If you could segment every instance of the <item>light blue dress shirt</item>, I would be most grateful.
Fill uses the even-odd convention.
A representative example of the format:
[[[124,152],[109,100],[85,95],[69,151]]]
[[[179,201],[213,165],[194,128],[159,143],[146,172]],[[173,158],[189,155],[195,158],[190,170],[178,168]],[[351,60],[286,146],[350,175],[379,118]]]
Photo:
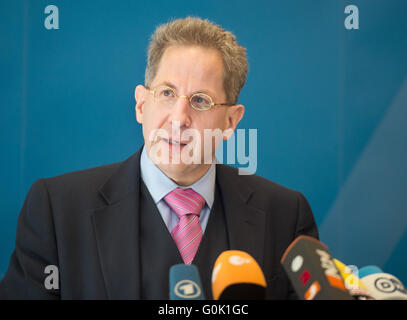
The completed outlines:
[[[144,146],[141,154],[140,163],[141,177],[150,193],[156,205],[169,232],[173,229],[179,220],[174,211],[170,209],[170,208],[163,199],[163,197],[176,188],[191,188],[202,196],[206,202],[202,210],[199,218],[202,229],[202,233],[204,234],[214,200],[215,183],[216,175],[216,159],[203,177],[190,186],[180,186],[178,185],[168,177],[152,162],[147,153]]]

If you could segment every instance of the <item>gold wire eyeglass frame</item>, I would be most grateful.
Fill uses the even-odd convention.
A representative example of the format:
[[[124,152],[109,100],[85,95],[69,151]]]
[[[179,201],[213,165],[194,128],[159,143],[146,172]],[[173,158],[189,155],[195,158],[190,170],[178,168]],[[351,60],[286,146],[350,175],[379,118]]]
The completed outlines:
[[[190,96],[190,97],[186,95],[177,95],[174,89],[170,87],[166,86],[158,86],[157,88],[151,89],[147,87],[147,88],[151,94],[153,94],[154,99],[155,97],[155,93],[158,89],[163,88],[167,89],[172,91],[176,99],[180,98],[184,98],[188,99],[192,108],[198,111],[205,111],[210,109],[214,106],[219,106],[217,105],[224,106],[229,106],[232,104],[226,103],[214,103],[212,98],[208,95],[204,93],[197,92]],[[198,108],[194,106],[192,101],[193,97],[197,97],[195,96],[207,98],[210,102],[206,108]]]

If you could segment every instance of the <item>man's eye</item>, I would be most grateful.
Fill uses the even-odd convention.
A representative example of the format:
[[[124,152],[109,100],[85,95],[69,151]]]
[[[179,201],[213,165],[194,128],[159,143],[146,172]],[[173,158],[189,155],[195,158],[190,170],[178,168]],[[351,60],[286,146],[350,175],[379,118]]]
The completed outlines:
[[[195,94],[192,98],[192,103],[197,106],[203,107],[207,107],[211,103],[210,98],[209,98],[202,94]]]
[[[168,89],[164,89],[166,90],[163,90],[162,95],[166,97],[173,97],[174,95],[173,91]]]

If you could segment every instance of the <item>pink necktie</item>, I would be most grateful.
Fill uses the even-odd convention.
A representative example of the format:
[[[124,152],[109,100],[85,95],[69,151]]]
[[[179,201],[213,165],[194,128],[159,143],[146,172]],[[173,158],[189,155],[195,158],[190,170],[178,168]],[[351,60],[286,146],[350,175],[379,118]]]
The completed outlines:
[[[182,257],[185,264],[191,264],[200,244],[202,237],[202,231],[199,219],[200,213],[205,203],[205,199],[191,188],[186,189],[176,188],[164,197],[165,201],[178,217],[179,221],[173,229],[171,233],[172,236]]]

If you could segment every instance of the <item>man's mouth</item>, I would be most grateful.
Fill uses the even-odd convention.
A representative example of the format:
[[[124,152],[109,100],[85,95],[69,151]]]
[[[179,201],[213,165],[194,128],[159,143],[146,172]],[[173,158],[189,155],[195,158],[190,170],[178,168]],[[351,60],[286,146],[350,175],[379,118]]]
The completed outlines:
[[[168,143],[168,144],[182,146],[184,146],[188,143],[185,143],[178,141],[170,139],[162,138],[162,140]]]

